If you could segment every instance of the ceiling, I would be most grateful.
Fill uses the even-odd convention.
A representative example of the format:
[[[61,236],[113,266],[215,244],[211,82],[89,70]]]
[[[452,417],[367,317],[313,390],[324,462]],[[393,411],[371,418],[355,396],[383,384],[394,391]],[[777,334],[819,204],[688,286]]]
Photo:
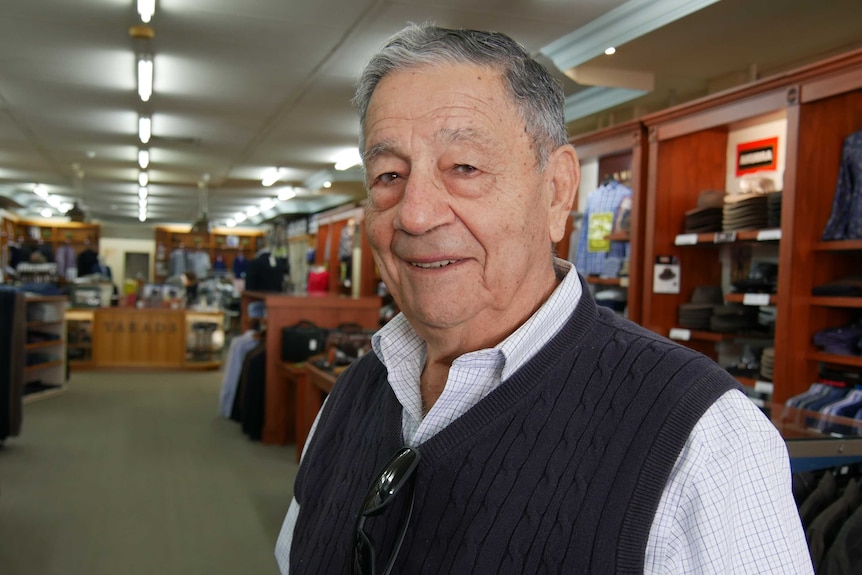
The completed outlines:
[[[276,205],[245,223],[259,223],[282,213],[289,217],[322,211],[364,197],[360,168],[336,172],[333,165],[340,153],[357,145],[358,121],[349,103],[354,82],[365,61],[390,36],[409,22],[432,21],[441,26],[492,29],[508,33],[550,67],[556,66],[546,47],[576,31],[597,31],[601,42],[618,30],[615,15],[651,4],[703,5],[703,9],[620,44],[614,56],[592,55],[579,63],[577,77],[614,77],[618,87],[648,79],[652,87],[636,99],[572,119],[569,133],[589,131],[862,45],[862,3],[858,0],[552,0],[222,0],[157,0],[151,40],[132,39],[129,29],[141,23],[132,0],[2,0],[0,20],[0,207],[19,204],[9,210],[29,219],[48,206],[33,191],[36,183],[59,203],[80,203],[90,220],[138,227],[195,221],[204,210],[216,226],[269,199]],[[151,52],[154,63],[154,93],[147,103],[137,96],[136,53]],[[149,149],[146,222],[139,222],[138,149]],[[153,137],[145,147],[136,134],[140,114],[151,115]],[[553,69],[573,99],[588,88]],[[272,167],[284,167],[283,178],[272,187],[261,186],[261,178]]]

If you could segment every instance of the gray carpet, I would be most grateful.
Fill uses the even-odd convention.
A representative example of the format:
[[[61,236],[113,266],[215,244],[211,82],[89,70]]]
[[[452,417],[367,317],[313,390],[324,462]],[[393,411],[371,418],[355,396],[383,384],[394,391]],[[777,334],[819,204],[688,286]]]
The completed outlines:
[[[266,446],[247,440],[236,423],[216,416],[221,372],[92,372],[74,373],[66,392],[25,404],[21,436],[7,439],[0,453],[0,574],[5,575],[184,575],[277,574],[273,547],[291,496],[296,467],[294,447]]]

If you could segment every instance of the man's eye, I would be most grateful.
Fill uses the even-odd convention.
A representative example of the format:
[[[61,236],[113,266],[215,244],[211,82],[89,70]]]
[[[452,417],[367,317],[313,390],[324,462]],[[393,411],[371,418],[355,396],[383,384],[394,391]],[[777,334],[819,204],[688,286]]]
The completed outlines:
[[[476,172],[477,170],[476,168],[470,165],[464,164],[455,165],[454,170],[459,173],[464,174],[471,174]]]
[[[385,185],[391,184],[393,182],[398,178],[399,178],[398,174],[394,173],[385,173],[380,175],[375,179],[375,183],[379,183]]]

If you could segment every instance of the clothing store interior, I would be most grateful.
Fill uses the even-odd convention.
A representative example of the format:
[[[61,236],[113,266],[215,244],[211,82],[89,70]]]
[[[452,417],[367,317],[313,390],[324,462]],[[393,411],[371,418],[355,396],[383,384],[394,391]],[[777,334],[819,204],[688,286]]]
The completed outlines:
[[[525,47],[564,86],[566,127],[580,163],[580,187],[555,256],[573,263],[598,305],[716,361],[781,432],[790,458],[794,495],[817,573],[862,573],[862,148],[862,1],[756,0],[541,2],[315,0],[199,3],[188,0],[3,0],[0,25],[0,574],[15,575],[138,573],[279,573],[272,552],[290,502],[303,449],[319,410],[341,374],[372,348],[372,335],[400,313],[373,257],[365,227],[367,185],[359,152],[360,122],[351,100],[362,67],[387,39],[411,22],[504,32]]]

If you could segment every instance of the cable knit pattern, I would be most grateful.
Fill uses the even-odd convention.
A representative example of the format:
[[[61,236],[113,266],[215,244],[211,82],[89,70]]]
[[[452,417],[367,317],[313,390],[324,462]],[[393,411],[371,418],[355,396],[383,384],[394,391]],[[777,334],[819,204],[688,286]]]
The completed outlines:
[[[642,573],[645,548],[652,520],[668,476],[693,426],[709,406],[737,382],[710,360],[598,308],[586,291],[574,313],[558,334],[531,360],[460,418],[417,448],[423,456],[416,473],[416,499],[414,513],[394,572],[421,574],[579,573]],[[290,557],[292,572],[329,574],[347,572],[355,515],[372,478],[400,446],[401,408],[386,381],[385,367],[370,353],[350,367],[333,390],[299,471],[294,492],[301,506]],[[405,510],[406,497],[401,497],[381,515],[365,522],[382,562],[388,558]]]

